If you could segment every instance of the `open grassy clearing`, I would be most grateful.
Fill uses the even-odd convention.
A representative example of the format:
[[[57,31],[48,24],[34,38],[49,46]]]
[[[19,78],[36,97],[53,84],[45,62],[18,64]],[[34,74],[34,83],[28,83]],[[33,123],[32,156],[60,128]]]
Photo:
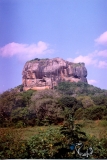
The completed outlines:
[[[89,120],[80,120],[82,121],[77,121],[74,123],[81,124],[82,125],[82,129],[87,135],[92,137],[93,136],[94,136],[99,139],[104,138],[104,137],[107,138],[107,121],[105,120],[95,120],[97,121]]]
[[[77,120],[76,119],[75,124],[81,124],[82,126],[82,131],[84,131],[87,135],[92,137],[93,136],[94,136],[99,139],[104,138],[102,137],[106,137],[107,139],[107,121],[105,120],[95,120],[97,121],[89,120]],[[42,132],[46,132],[50,128],[58,129],[59,130],[61,126],[62,125],[53,125],[49,126],[38,126],[30,127],[30,126],[26,128],[17,128],[19,129],[13,128],[13,130],[16,130],[22,134],[22,139],[28,140],[29,139],[36,134],[38,134]],[[0,128],[0,130],[3,129],[7,129],[5,128]]]
[[[32,127],[22,128],[17,129],[18,131],[22,133],[22,138],[26,140],[30,139],[31,137],[42,132],[42,133],[45,132],[51,128],[58,129],[59,131],[60,127],[61,126],[57,126],[53,125],[54,126],[36,126]]]
[[[87,120],[83,121],[85,120],[78,120],[80,121],[75,121],[75,124],[80,124],[82,125],[82,129],[87,135],[92,137],[93,136],[94,136],[99,139],[104,138],[102,137],[106,137],[107,139],[107,121],[105,120],[96,120],[98,121]],[[20,133],[21,130],[23,137],[22,135],[23,139],[29,139],[30,137],[36,135],[34,134],[39,134],[39,132],[46,132],[49,128],[50,126],[37,126],[33,127],[29,127],[20,129],[18,129]],[[53,126],[50,127],[53,128],[54,128],[59,130],[61,126],[59,125],[55,126],[54,124]]]
[[[71,140],[64,135],[63,134],[61,135],[60,131],[61,125],[52,125],[50,126],[39,126],[23,128],[11,128],[13,127],[7,128],[0,128],[0,141],[2,149],[3,152],[0,152],[1,156],[1,158],[5,157],[10,158],[14,156],[16,158],[24,158],[28,157],[32,158],[32,156],[40,158],[44,158],[56,156],[54,157],[58,158],[58,154],[59,155],[66,157],[67,153],[67,158],[70,158],[74,156],[71,152],[68,151],[63,156],[63,153],[60,149],[64,148],[68,148],[69,144],[73,142],[74,144],[76,139],[72,139]],[[81,130],[85,132],[87,134],[88,138],[86,142],[83,143],[87,146],[91,144],[94,150],[93,157],[96,158],[107,158],[107,121],[103,120],[91,121],[93,120],[88,120],[84,121],[82,120],[80,121],[75,121],[75,124],[81,124]],[[73,130],[69,129],[70,133],[74,131]],[[72,134],[71,133],[70,138],[71,138]],[[94,139],[93,135],[94,136],[96,137]],[[76,138],[74,137],[72,137],[72,138]]]

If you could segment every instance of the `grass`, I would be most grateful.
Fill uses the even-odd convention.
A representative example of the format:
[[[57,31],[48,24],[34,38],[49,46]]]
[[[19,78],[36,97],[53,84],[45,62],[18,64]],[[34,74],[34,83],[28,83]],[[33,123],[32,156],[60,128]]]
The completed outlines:
[[[95,120],[97,121],[89,120],[85,120],[87,121],[80,120],[82,121],[77,121],[75,122],[82,125],[82,129],[87,135],[92,137],[93,136],[94,136],[99,139],[104,138],[102,137],[106,137],[107,139],[107,121],[105,120]]]
[[[31,137],[35,135],[40,133],[41,132],[46,132],[50,127],[51,126],[36,126],[32,127],[22,128],[20,129],[20,128],[16,130],[20,130],[19,131],[20,132],[24,133],[22,135],[22,137],[25,141],[26,140],[30,139]],[[52,128],[59,129],[60,127],[61,126],[57,126],[53,125],[52,127],[51,125]]]
[[[99,139],[104,138],[102,137],[106,137],[107,139],[107,121],[105,120],[98,120],[94,121],[90,120],[83,121],[85,120],[78,120],[80,121],[76,121],[74,122],[82,125],[82,130],[89,136],[94,136]],[[48,128],[49,130],[49,126],[45,126],[39,127],[40,126],[36,126],[34,127],[30,127],[19,129],[20,130],[23,132],[23,137],[24,139],[28,139],[32,136],[34,136],[34,135],[39,133],[40,132],[45,132]],[[56,128],[60,129],[60,125],[58,126],[53,126],[51,127]]]
[[[90,120],[77,120],[76,119],[75,124],[80,124],[82,125],[82,129],[87,135],[92,137],[93,136],[94,136],[99,139],[104,138],[102,137],[106,137],[107,139],[107,121],[105,120],[98,120],[94,121]],[[40,132],[44,132],[48,130],[50,126],[35,126],[33,127],[22,128],[14,129],[15,130],[16,130],[21,133],[22,133],[22,138],[26,140],[30,139],[30,138],[36,134],[39,134]],[[60,125],[55,126],[54,124],[53,126],[50,127],[60,130],[58,129],[60,129]]]

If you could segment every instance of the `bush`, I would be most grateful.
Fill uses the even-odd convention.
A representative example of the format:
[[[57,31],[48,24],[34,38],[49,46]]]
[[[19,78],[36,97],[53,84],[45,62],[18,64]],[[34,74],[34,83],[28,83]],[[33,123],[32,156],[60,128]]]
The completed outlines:
[[[28,158],[44,158],[42,159],[47,158],[56,158],[55,155],[58,151],[58,148],[61,148],[65,138],[62,134],[61,136],[59,129],[50,127],[46,132],[39,132],[39,134],[34,135],[36,136],[31,137],[29,141],[28,140],[29,153],[30,157]]]
[[[95,104],[96,105],[100,105],[101,106],[102,105],[107,107],[107,97],[103,95],[98,95],[100,96],[94,96],[92,97]]]
[[[104,127],[107,127],[107,120],[102,120],[101,122],[100,120],[100,125]]]
[[[10,128],[11,129],[0,129],[0,158],[3,159],[10,159],[27,158],[28,156],[26,142],[24,141],[22,141],[21,137],[21,133],[20,133],[17,131]]]
[[[49,98],[54,99],[60,97],[60,95],[57,91],[49,89],[45,89],[47,90],[38,91],[33,94],[31,99],[33,103],[34,102],[38,100],[44,99],[45,98]]]
[[[86,119],[95,120],[102,119],[105,113],[106,107],[104,106],[96,106],[88,108],[85,110],[85,111],[84,115]]]
[[[58,100],[57,100],[60,95],[55,91],[51,90],[43,90],[45,91],[40,91],[33,95],[32,98],[32,102],[29,108],[29,111],[31,115],[35,115],[36,125],[44,125],[53,124],[57,124],[62,121],[63,121],[64,117],[63,119],[62,112],[62,105],[61,107],[58,103]]]
[[[79,108],[79,109],[75,111],[74,118],[77,120],[83,120],[84,118],[84,110],[86,109],[82,108]]]
[[[75,119],[79,119],[77,120],[81,119],[96,120],[105,119],[106,121],[107,115],[106,117],[107,113],[107,109],[106,106],[92,106],[94,107],[84,108],[79,108],[75,113]]]
[[[107,91],[105,90],[101,90],[101,89],[96,87],[92,85],[87,84],[89,83],[79,82],[71,82],[63,81],[65,82],[61,82],[54,88],[56,89],[62,93],[64,94],[71,95],[75,94],[78,95],[97,95],[95,94],[102,95],[107,95]]]
[[[89,137],[88,140],[88,144],[91,144],[93,148],[94,152],[93,153],[93,158],[97,159],[104,158],[102,159],[107,159],[107,138],[103,138],[99,140],[97,138],[96,139],[94,135],[93,137]]]
[[[25,123],[22,121],[18,121],[15,125],[16,128],[21,128],[26,127]]]
[[[94,103],[90,96],[79,96],[77,99],[81,101],[84,108],[86,108],[94,106]]]
[[[59,98],[58,102],[60,106],[64,107],[63,108],[67,107],[68,108],[76,110],[75,111],[79,108],[82,107],[82,103],[80,101],[73,97],[69,96],[64,96],[60,98]]]
[[[17,108],[13,110],[12,109],[11,116],[11,120],[13,125],[17,127],[19,126],[20,127],[24,127],[28,125],[28,121],[30,114],[27,107],[21,107],[23,108],[19,107]]]

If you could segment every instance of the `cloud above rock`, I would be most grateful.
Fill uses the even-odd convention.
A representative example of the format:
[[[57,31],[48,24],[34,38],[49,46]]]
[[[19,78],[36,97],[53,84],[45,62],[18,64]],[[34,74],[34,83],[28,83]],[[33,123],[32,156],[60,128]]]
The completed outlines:
[[[75,63],[82,63],[83,62],[87,65],[93,65],[91,64],[96,65],[97,63],[97,59],[94,59],[94,54],[89,54],[85,56],[81,55],[80,55],[73,59],[72,58],[68,58],[67,60]]]
[[[6,46],[1,47],[0,50],[0,56],[5,57],[9,57],[16,56],[21,60],[30,60],[36,57],[37,56],[43,55],[46,54],[52,53],[53,50],[49,48],[49,44],[41,41],[40,40],[37,44],[33,43],[35,44],[22,44],[13,42],[5,45]]]
[[[93,65],[94,67],[101,68],[102,69],[107,68],[107,58],[106,60],[107,54],[107,50],[103,50],[101,51],[96,51],[92,54],[89,54],[85,56],[81,55],[80,55],[73,59],[74,58],[67,58],[68,61],[76,63],[80,63],[84,62],[86,66],[90,66]],[[104,57],[104,58],[106,59],[102,60],[100,59]]]
[[[83,62],[87,65],[85,66],[89,66],[93,65],[95,67],[100,68],[102,69],[107,68],[107,47],[106,49],[107,43],[107,31],[104,32],[104,33],[100,35],[96,40],[95,38],[95,41],[99,48],[100,45],[103,45],[104,48],[102,48],[99,50],[100,49],[93,51],[95,52],[90,53],[86,55],[81,55],[83,54],[76,56],[78,57],[73,58],[71,57],[66,60],[76,63],[82,62],[81,63]]]

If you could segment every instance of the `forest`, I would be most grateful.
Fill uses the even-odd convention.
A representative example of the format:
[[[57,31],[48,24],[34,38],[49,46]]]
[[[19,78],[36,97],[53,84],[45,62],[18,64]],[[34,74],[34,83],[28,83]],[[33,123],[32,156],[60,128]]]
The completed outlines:
[[[0,158],[29,158],[27,159],[36,158],[69,158],[73,159],[78,158],[83,158],[81,154],[81,156],[74,150],[70,149],[70,145],[81,142],[85,145],[81,150],[82,153],[86,151],[90,145],[93,149],[93,154],[87,158],[107,158],[107,101],[107,90],[101,89],[89,84],[81,82],[67,82],[63,81],[65,82],[60,82],[57,86],[52,89],[48,89],[40,91],[29,90],[27,91],[23,91],[22,87],[24,86],[20,85],[12,89],[6,91],[0,94],[0,152]],[[103,130],[103,133],[100,131]]]

